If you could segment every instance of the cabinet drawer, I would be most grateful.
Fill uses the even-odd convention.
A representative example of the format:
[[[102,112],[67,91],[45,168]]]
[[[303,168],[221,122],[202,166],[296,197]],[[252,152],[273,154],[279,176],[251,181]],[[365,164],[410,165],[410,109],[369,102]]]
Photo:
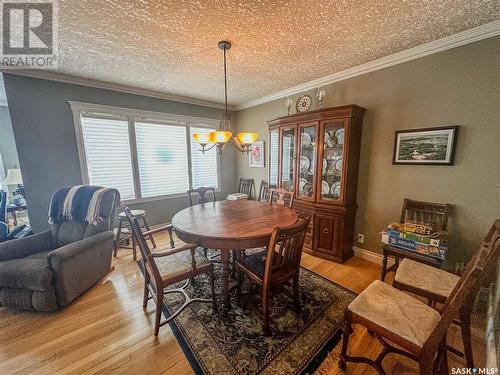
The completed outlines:
[[[327,253],[334,254],[338,254],[339,245],[340,241],[339,234],[341,230],[341,218],[331,216],[315,215],[314,228],[314,246],[315,250]]]

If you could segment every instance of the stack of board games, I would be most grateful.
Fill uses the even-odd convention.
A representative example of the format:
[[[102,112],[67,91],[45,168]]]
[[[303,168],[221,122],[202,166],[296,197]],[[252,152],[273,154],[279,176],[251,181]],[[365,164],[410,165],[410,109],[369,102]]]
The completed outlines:
[[[448,233],[443,231],[432,231],[432,226],[420,223],[409,222],[404,224],[396,223],[390,224],[387,229],[381,233],[381,241],[386,244],[406,250],[412,251],[439,259],[444,260],[447,254],[449,241]]]

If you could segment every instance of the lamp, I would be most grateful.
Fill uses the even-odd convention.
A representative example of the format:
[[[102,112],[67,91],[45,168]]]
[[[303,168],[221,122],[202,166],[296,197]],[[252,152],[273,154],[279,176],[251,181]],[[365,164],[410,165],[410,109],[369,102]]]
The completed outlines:
[[[218,43],[218,47],[223,50],[224,72],[224,84],[225,106],[225,110],[221,117],[219,128],[218,130],[207,134],[196,133],[192,136],[198,144],[202,147],[201,152],[205,152],[217,146],[219,153],[221,153],[226,144],[231,141],[239,151],[248,154],[251,149],[251,144],[256,141],[258,137],[258,133],[240,133],[235,137],[232,136],[230,121],[230,115],[228,111],[227,96],[227,70],[226,51],[231,48],[231,43],[227,41],[222,41]],[[208,146],[210,142],[212,145]]]
[[[26,202],[24,196],[25,194],[23,184],[22,174],[20,169],[8,169],[7,175],[6,179],[2,183],[2,185],[17,185],[17,189],[13,193],[14,199],[14,203],[18,205],[22,205]],[[20,197],[15,198],[19,195]]]
[[[7,175],[6,179],[2,182],[2,185],[22,185],[23,183],[21,171],[20,169],[8,169]]]

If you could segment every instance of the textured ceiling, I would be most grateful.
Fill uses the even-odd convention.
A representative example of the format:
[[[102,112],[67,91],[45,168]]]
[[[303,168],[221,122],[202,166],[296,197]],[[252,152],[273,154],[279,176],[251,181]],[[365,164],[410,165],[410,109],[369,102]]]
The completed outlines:
[[[498,0],[416,0],[264,1],[228,1],[208,0],[186,1],[106,0],[59,0],[59,45],[60,59],[58,72],[177,95],[217,102],[223,102],[222,53],[217,47],[217,41],[230,40],[234,47],[228,53],[229,101],[234,105],[364,63],[499,19],[500,9]]]

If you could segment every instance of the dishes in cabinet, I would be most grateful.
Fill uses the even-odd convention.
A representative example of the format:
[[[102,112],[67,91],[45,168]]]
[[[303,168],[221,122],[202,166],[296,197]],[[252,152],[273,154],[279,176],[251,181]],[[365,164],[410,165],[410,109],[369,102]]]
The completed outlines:
[[[335,133],[333,131],[329,133],[327,132],[325,132],[325,142],[328,147],[332,148],[338,145],[338,140]]]
[[[335,170],[338,172],[342,171],[342,166],[343,160],[341,156],[340,158],[335,161]]]
[[[305,196],[309,196],[308,197],[312,196],[312,184],[308,182],[303,186],[302,190],[303,194],[301,195]]]
[[[299,181],[299,191],[303,192],[304,190],[304,186],[309,182],[306,179],[302,178],[300,178]]]
[[[331,195],[338,199],[340,197],[341,189],[341,183],[339,182],[335,182],[331,187],[330,191]]]
[[[302,146],[306,146],[304,147],[310,146],[312,141],[311,137],[307,132],[303,132],[302,134],[301,132],[301,142]]]
[[[324,180],[322,180],[322,195],[328,195],[330,192],[330,186],[328,182]]]
[[[306,172],[308,171],[311,164],[310,159],[307,157],[303,155],[301,155],[300,160],[300,168],[302,172]]]
[[[328,164],[328,162],[326,158],[323,158],[322,173],[324,175],[326,175]]]
[[[340,128],[335,132],[335,136],[337,140],[339,145],[343,145],[344,143],[344,128]]]

